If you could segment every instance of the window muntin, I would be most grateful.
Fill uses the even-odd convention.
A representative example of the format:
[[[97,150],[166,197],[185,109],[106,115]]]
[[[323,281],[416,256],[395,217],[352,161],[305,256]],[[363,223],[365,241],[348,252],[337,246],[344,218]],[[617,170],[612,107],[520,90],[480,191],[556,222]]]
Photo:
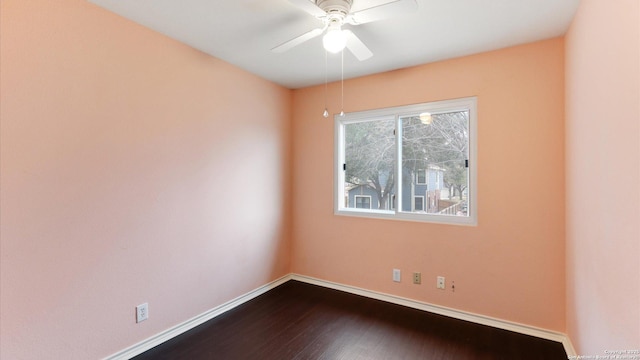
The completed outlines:
[[[335,214],[346,215],[473,225],[477,223],[476,208],[476,98],[460,99],[360,112],[336,116],[335,183]],[[361,196],[371,196],[370,209],[357,208],[354,199],[356,193]],[[428,112],[428,121],[423,117]]]

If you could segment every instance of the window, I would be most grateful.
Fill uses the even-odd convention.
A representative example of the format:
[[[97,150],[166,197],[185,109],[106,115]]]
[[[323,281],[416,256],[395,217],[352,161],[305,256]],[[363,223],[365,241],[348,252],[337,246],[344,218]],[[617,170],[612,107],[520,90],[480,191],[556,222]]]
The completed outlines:
[[[335,134],[334,208],[336,215],[342,215],[456,224],[475,225],[477,221],[476,189],[476,97],[351,113],[335,117]]]
[[[419,170],[417,170],[416,179],[416,183],[419,184],[427,184],[427,171],[423,169]]]
[[[414,196],[414,211],[424,211],[424,196]]]
[[[356,208],[367,209],[371,209],[371,196],[366,196],[356,195],[355,198],[355,206]]]

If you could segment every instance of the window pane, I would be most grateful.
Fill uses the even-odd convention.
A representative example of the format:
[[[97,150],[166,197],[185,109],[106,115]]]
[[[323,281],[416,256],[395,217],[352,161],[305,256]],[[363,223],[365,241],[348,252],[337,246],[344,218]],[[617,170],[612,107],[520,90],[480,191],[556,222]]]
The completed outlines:
[[[371,207],[371,198],[368,196],[357,196],[357,194],[355,198],[356,200],[356,208],[370,209]]]
[[[467,207],[468,184],[469,180],[467,163],[468,157],[469,134],[468,130],[469,116],[468,110],[431,115],[426,119],[421,120],[420,116],[402,117],[402,173],[403,183],[402,212],[424,212],[432,214],[463,216],[468,216]]]
[[[421,197],[414,197],[414,211],[422,211],[424,210],[424,206],[423,201],[424,203],[424,197],[423,197],[419,196]]]
[[[395,194],[395,149],[394,120],[380,120],[345,124],[344,128],[345,144],[345,162],[344,175],[345,207],[350,208],[365,207],[364,203],[357,204],[356,199],[368,199],[367,208],[388,210],[393,209],[393,194]]]

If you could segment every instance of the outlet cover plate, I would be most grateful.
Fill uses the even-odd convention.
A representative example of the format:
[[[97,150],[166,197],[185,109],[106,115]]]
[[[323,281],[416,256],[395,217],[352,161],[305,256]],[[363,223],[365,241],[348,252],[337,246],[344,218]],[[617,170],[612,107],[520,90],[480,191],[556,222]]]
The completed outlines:
[[[401,282],[401,271],[398,269],[393,269],[393,281],[396,282]]]
[[[139,323],[143,321],[148,319],[148,303],[144,303],[137,306],[136,307],[136,323]]]
[[[413,275],[413,283],[416,284],[421,284],[421,273],[419,272],[414,272]]]

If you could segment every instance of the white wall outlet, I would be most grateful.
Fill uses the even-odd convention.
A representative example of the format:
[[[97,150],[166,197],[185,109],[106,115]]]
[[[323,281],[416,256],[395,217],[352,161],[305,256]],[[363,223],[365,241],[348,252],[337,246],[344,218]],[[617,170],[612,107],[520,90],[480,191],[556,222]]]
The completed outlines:
[[[396,282],[400,282],[401,280],[401,270],[397,269],[393,269],[393,281]]]
[[[136,307],[136,323],[139,323],[143,321],[148,319],[148,303],[144,303],[137,306]]]
[[[441,276],[438,276],[437,279],[437,288],[440,289],[444,290],[445,288],[445,277]]]

